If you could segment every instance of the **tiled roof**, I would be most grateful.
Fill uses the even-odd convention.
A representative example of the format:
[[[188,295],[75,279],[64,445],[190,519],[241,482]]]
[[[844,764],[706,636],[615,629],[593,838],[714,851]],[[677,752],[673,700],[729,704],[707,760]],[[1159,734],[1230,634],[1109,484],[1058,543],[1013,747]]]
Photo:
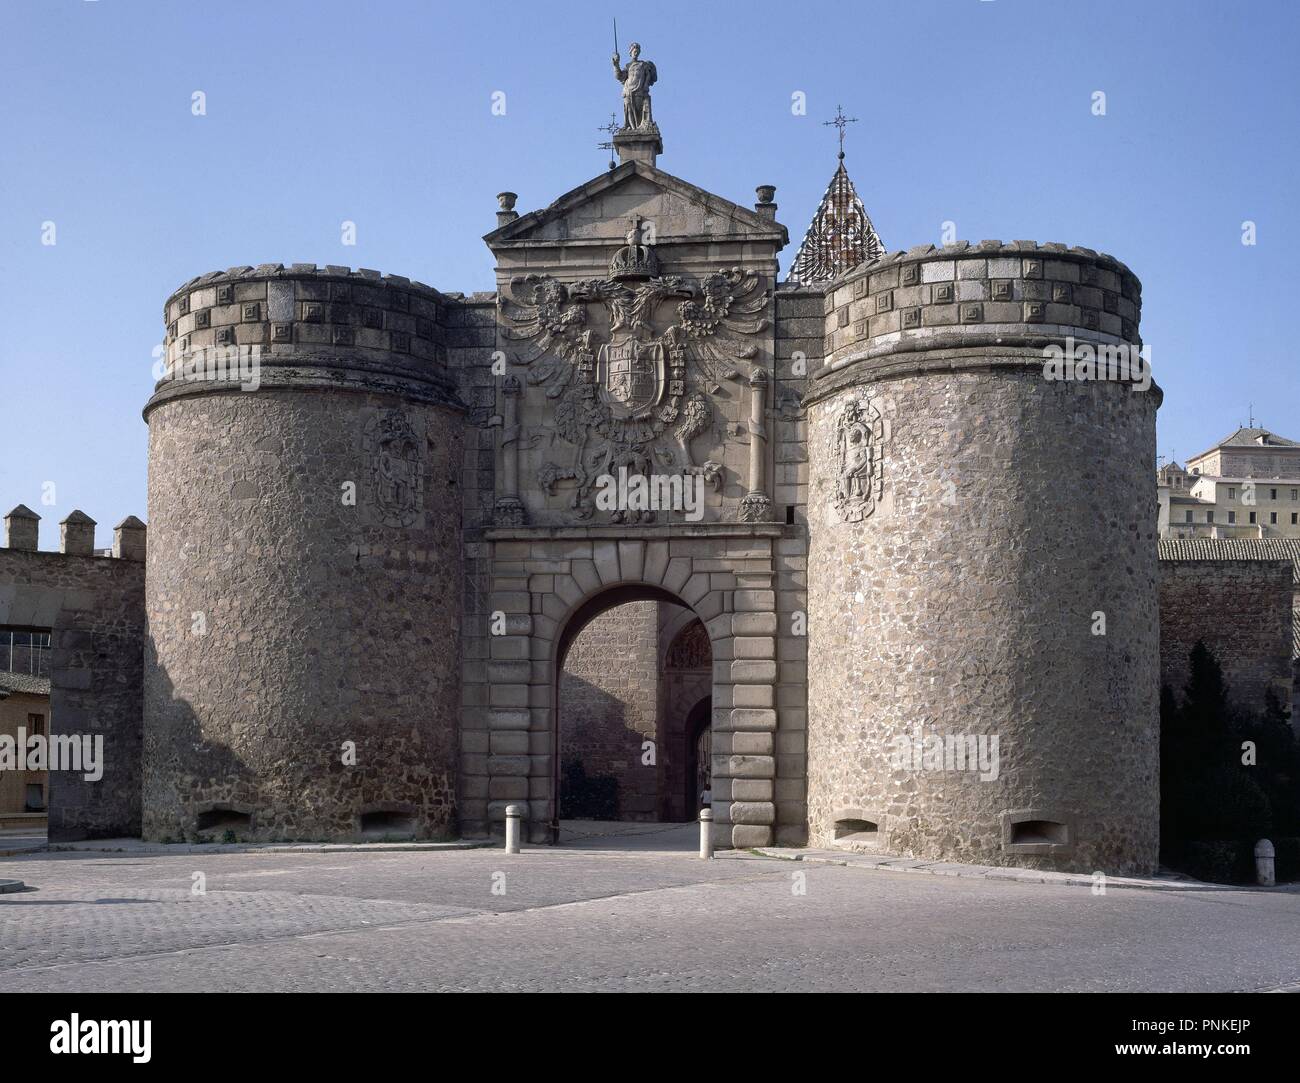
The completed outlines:
[[[48,696],[50,692],[50,679],[15,672],[0,671],[0,691],[23,693]]]
[[[1196,537],[1192,538],[1168,538],[1159,540],[1159,560],[1287,560],[1292,561],[1296,582],[1300,584],[1300,539],[1221,539]]]
[[[1227,446],[1239,447],[1244,446],[1260,446],[1257,439],[1262,436],[1267,438],[1266,444],[1261,446],[1300,447],[1300,443],[1279,436],[1266,429],[1255,427],[1251,428],[1243,427],[1217,443],[1214,447]]]

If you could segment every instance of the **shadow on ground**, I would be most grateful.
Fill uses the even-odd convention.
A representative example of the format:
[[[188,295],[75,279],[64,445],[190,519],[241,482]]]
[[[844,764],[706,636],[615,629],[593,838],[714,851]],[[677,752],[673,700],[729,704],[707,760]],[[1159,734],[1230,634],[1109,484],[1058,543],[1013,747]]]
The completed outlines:
[[[646,823],[581,820],[561,820],[558,844],[568,849],[596,851],[660,853],[685,853],[697,851],[699,844],[699,827],[697,823]]]

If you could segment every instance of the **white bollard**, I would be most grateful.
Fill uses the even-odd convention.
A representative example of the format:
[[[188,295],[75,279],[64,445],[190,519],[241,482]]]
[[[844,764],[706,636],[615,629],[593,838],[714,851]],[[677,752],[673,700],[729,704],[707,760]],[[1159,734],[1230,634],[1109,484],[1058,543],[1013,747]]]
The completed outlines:
[[[705,808],[699,813],[700,831],[700,837],[699,858],[704,859],[713,859],[713,846],[712,825],[713,815],[711,809]]]
[[[510,854],[518,854],[521,850],[520,841],[523,810],[521,806],[512,804],[507,806],[505,812],[505,853]]]
[[[1262,886],[1274,886],[1276,882],[1275,877],[1275,848],[1269,839],[1261,839],[1256,844],[1254,849],[1257,883]]]

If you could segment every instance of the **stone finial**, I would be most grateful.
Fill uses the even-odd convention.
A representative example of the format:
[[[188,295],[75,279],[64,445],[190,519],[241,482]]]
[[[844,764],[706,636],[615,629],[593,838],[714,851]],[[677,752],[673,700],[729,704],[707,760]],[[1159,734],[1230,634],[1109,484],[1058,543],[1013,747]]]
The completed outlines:
[[[774,221],[778,205],[773,202],[776,187],[772,185],[759,185],[756,189],[758,200],[754,206],[755,212],[765,219]]]
[[[94,530],[97,522],[80,510],[73,510],[60,524],[60,552],[66,555],[77,555],[94,556]]]
[[[144,562],[146,556],[147,536],[146,524],[133,515],[129,515],[114,527],[113,558]]]
[[[497,194],[499,209],[497,213],[497,223],[499,227],[509,224],[520,217],[514,208],[518,197],[516,193],[510,192],[502,192]]]
[[[6,548],[30,551],[36,551],[38,547],[38,533],[40,516],[21,503],[4,516]]]

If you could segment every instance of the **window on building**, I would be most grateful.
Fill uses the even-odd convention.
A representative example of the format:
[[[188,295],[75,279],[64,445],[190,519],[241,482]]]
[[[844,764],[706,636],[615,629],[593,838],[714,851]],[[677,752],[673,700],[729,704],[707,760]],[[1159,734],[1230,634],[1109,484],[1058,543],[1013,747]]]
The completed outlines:
[[[1300,514],[1293,512],[1291,515],[1291,525],[1297,525],[1300,521]]]
[[[1236,487],[1228,487],[1228,500],[1236,500]]]
[[[1214,523],[1214,512],[1215,511],[1211,510],[1206,512],[1206,523]]]
[[[1270,525],[1277,525],[1278,517],[1276,512],[1270,512]]]
[[[1270,500],[1277,500],[1278,496],[1278,490],[1275,488],[1270,488]]]
[[[43,785],[39,783],[30,783],[25,786],[25,811],[32,812],[45,811],[44,789]]]
[[[1190,509],[1185,512],[1185,522],[1189,524],[1193,522],[1193,513]]]
[[[1250,524],[1256,524],[1257,518],[1256,519],[1257,512],[1249,512],[1249,520]]]
[[[1293,502],[1300,498],[1300,490],[1294,488],[1290,490],[1290,498]]]
[[[27,731],[29,735],[43,735],[45,732],[45,719],[43,714],[35,713],[29,713],[27,721]]]
[[[6,626],[0,626],[0,670],[42,677],[49,677],[49,659],[51,644],[51,632],[47,629],[37,629]]]
[[[1233,525],[1236,521],[1236,514],[1234,510],[1229,510],[1227,514],[1228,516],[1228,523]]]

